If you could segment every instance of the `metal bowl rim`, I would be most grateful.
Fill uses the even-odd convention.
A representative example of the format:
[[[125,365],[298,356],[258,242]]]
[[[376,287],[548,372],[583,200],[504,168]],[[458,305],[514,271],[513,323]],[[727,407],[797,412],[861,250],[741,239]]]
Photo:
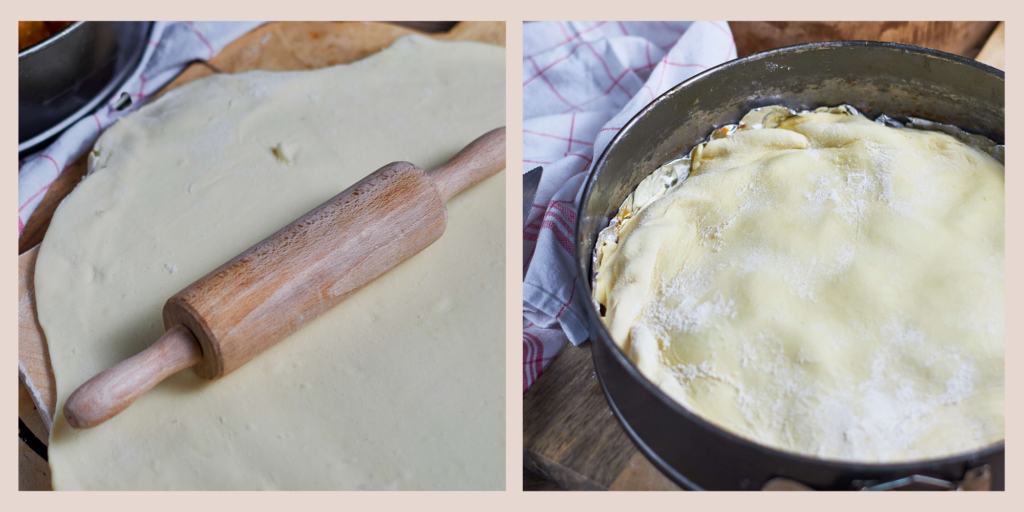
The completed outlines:
[[[86,21],[76,21],[60,30],[60,31],[41,41],[19,52],[19,61],[23,58],[28,57],[54,44],[56,44],[57,40],[62,39],[88,22]]]
[[[751,61],[759,60],[779,54],[852,46],[898,50],[903,52],[948,60],[973,67],[1005,81],[1004,72],[980,62],[942,51],[899,43],[853,40],[798,44],[767,50],[729,61],[701,72],[667,90],[638,111],[617,133],[593,165],[584,183],[583,194],[578,208],[575,229],[577,272],[586,279],[577,279],[588,316],[600,314],[593,308],[589,269],[593,247],[588,247],[583,255],[581,244],[586,206],[589,202],[594,182],[608,154],[625,134],[652,111],[671,96],[714,73]],[[924,459],[893,463],[871,463],[815,458],[776,449],[748,440],[710,422],[684,407],[666,394],[642,374],[633,362],[612,339],[602,321],[588,321],[592,331],[596,323],[599,332],[591,334],[590,339],[594,342],[610,345],[613,356],[633,379],[637,379],[645,389],[676,413],[716,435],[755,450],[762,454],[782,458],[786,461],[836,469],[868,472],[877,471],[901,471],[910,474],[932,466],[962,464],[1005,451],[1005,440],[976,450],[933,459]],[[621,422],[625,419],[615,415]]]
[[[42,143],[58,135],[94,110],[105,101],[111,98],[114,92],[132,77],[145,55],[147,49],[143,48],[133,62],[123,70],[122,76],[111,81],[92,99],[80,108],[46,130],[24,141],[19,141],[18,148],[19,155],[41,149]],[[56,35],[33,46],[28,48],[19,55],[19,64],[23,56],[27,57],[30,50],[34,53],[37,47],[41,50],[46,42],[67,36],[72,30],[90,22],[80,21],[70,25]],[[149,21],[133,21],[121,23],[140,23],[145,24],[145,40],[152,36],[155,22]]]

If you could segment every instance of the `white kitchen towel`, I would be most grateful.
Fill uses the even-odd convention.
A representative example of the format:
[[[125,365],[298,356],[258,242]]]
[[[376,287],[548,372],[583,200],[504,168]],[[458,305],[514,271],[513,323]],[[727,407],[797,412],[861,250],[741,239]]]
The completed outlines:
[[[101,133],[120,117],[142,106],[148,99],[176,77],[191,62],[198,59],[207,60],[213,57],[226,45],[262,24],[264,22],[217,22],[184,21],[180,22],[155,22],[147,41],[138,42],[147,45],[138,67],[106,104],[102,105],[91,115],[85,117],[73,124],[45,149],[19,161],[19,216],[18,233],[20,237],[27,221],[45,195],[46,191],[63,171],[91,148]],[[131,97],[131,106],[119,112],[114,106],[120,99],[123,92]]]
[[[711,67],[736,58],[736,46],[727,22],[700,21],[696,22],[553,22],[529,23],[524,26],[523,91],[524,130],[523,137],[523,172],[542,165],[543,175],[524,230],[523,329],[524,359],[523,389],[524,393],[568,343],[579,344],[589,337],[586,317],[581,306],[588,297],[576,297],[576,276],[573,241],[577,210],[583,185],[593,163],[624,124],[642,108],[671,87]]]

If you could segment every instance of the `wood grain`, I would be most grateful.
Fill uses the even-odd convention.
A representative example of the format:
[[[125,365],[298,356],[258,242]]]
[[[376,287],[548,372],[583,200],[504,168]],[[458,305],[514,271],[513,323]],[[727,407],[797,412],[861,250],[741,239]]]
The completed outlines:
[[[56,386],[42,329],[38,322],[34,292],[35,263],[38,252],[37,247],[19,256],[19,333],[18,342],[19,364],[19,380],[38,411],[45,430],[42,436],[35,434],[42,439],[48,439],[49,432],[56,405]],[[22,419],[27,424],[31,424],[31,420]]]
[[[1005,69],[1005,23],[1000,21],[996,28],[986,42],[975,59],[998,69]]]
[[[48,445],[49,427],[44,423],[43,419],[22,380],[19,377],[18,396],[18,414],[19,418],[26,426],[31,433],[45,445]]]
[[[997,22],[924,21],[875,22],[821,21],[786,22],[782,21],[730,21],[730,25],[736,42],[738,56],[742,57],[753,53],[780,47],[811,42],[845,40],[865,40],[895,42],[936,49],[973,59],[979,52],[991,33],[996,28]]]
[[[478,21],[476,22],[463,22],[455,26],[452,30],[445,34],[439,35],[437,39],[448,40],[469,40],[492,44],[501,46],[505,46],[506,32],[506,26],[504,21]]]
[[[202,356],[198,342],[188,329],[180,325],[175,325],[164,333],[158,340],[141,352],[103,371],[80,386],[70,395],[64,405],[64,413],[69,425],[79,429],[95,427],[123,411],[138,398],[168,377],[198,363]]]
[[[431,180],[443,199],[447,201],[460,192],[500,172],[505,167],[506,127],[499,127],[477,138],[465,147],[440,167],[430,172],[429,176]]]
[[[51,477],[50,469],[48,463],[44,460],[23,442],[19,439],[19,445],[18,462],[19,466],[18,491],[47,491],[52,490]]]
[[[535,382],[524,396],[524,464],[527,469],[550,479],[563,488],[571,490],[599,490],[623,489],[679,490],[677,486],[660,473],[637,449],[614,417],[602,393],[592,362],[589,342],[577,347],[568,347]]]

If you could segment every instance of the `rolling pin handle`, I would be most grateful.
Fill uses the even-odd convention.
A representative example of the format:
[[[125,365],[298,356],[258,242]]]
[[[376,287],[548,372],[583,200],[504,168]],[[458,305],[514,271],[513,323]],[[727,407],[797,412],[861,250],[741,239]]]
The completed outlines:
[[[124,410],[140,396],[171,375],[201,362],[201,347],[189,329],[181,325],[176,325],[170,329],[155,343],[141,352],[100,373],[75,390],[64,405],[64,415],[73,428],[91,428],[104,422]]]
[[[428,174],[446,202],[461,191],[499,172],[505,168],[505,127],[500,127],[484,134],[469,144],[439,168]]]

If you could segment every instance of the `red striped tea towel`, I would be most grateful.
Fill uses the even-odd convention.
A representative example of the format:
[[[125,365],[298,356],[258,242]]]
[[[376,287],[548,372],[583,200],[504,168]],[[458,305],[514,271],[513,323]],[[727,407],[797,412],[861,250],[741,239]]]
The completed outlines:
[[[621,127],[644,106],[670,88],[696,74],[736,57],[735,43],[727,22],[702,21],[698,22],[553,22],[529,23],[524,26],[523,91],[524,130],[523,137],[523,172],[543,165],[544,173],[524,231],[523,330],[524,361],[523,386],[524,393],[568,343],[579,344],[589,337],[586,317],[580,304],[590,298],[574,296],[576,276],[573,243],[576,211],[584,182],[594,159],[602,152]]]
[[[93,146],[102,131],[122,116],[144,105],[151,96],[176,77],[189,62],[198,59],[208,60],[229,43],[262,24],[264,22],[155,22],[147,40],[138,42],[147,46],[138,68],[105,105],[100,106],[96,112],[74,123],[46,148],[19,161],[19,215],[18,232],[20,238],[25,223],[42,200],[47,190],[68,165],[74,162]],[[131,96],[131,107],[119,112],[114,108],[123,92]]]

